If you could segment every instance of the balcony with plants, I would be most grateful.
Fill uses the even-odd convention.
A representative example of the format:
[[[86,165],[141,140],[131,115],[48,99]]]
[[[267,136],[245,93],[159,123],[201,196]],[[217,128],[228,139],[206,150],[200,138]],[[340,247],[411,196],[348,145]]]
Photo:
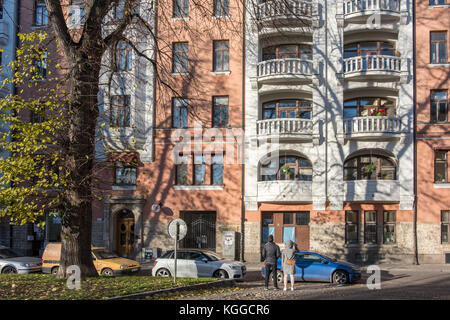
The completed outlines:
[[[396,116],[396,109],[394,99],[378,97],[369,97],[365,98],[357,98],[344,101],[344,132],[345,138],[349,139],[372,140],[399,138],[401,131],[401,122],[400,118]]]

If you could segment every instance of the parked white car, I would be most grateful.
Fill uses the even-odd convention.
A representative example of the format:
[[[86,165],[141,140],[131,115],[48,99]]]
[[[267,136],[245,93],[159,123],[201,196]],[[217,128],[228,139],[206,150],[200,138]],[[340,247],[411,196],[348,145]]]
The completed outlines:
[[[215,277],[235,279],[242,279],[246,273],[246,268],[244,264],[240,262],[231,260],[225,260],[221,258],[215,253],[209,250],[195,249],[181,249],[177,251],[177,277],[191,277],[195,278],[202,277]],[[156,259],[152,272],[152,276],[168,277],[174,275],[174,251],[172,250],[167,252],[161,257]]]
[[[36,272],[41,272],[42,268],[42,262],[40,258],[32,257],[25,257],[18,254],[9,248],[0,245],[0,273],[15,273],[22,274]]]

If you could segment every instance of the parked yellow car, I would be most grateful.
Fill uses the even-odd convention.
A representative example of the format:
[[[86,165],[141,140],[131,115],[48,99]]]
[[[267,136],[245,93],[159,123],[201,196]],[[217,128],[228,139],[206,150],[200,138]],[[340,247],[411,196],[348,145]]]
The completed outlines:
[[[140,269],[140,264],[136,261],[120,257],[115,253],[107,251],[105,248],[99,247],[92,247],[92,256],[94,265],[100,275],[110,276],[126,274],[138,272]],[[58,270],[60,261],[61,243],[49,243],[46,247],[42,256],[42,272],[56,274]]]

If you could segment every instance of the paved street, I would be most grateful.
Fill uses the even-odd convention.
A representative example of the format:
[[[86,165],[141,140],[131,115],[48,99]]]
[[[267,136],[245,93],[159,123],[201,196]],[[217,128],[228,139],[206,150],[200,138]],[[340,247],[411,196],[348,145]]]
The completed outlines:
[[[240,290],[223,290],[223,292],[208,292],[207,294],[185,297],[182,299],[203,300],[239,300],[243,299],[254,300],[267,300],[276,299],[285,300],[324,299],[366,299],[371,300],[375,299],[379,300],[388,299],[450,299],[450,265],[445,265],[396,266],[381,266],[381,290],[369,290],[366,285],[366,281],[369,275],[363,270],[363,277],[361,281],[355,284],[342,286],[338,286],[328,283],[295,283],[295,291],[272,290],[264,291],[264,284],[261,279],[260,272],[252,268],[248,273],[246,281],[236,284]]]

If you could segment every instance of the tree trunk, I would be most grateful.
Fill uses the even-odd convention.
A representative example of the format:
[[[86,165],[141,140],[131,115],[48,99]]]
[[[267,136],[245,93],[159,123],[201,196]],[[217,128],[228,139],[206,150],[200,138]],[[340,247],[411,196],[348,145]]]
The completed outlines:
[[[64,139],[63,147],[64,153],[64,168],[70,173],[67,179],[67,184],[62,203],[61,260],[57,278],[65,278],[71,275],[65,271],[71,265],[76,265],[80,267],[82,278],[98,276],[92,260],[91,250],[92,228],[92,182],[96,127],[98,115],[98,100],[100,64],[102,53],[92,50],[88,55],[81,51],[72,61],[76,62],[72,69],[69,77],[70,87],[70,96],[67,108],[67,116],[68,122],[67,135]]]

